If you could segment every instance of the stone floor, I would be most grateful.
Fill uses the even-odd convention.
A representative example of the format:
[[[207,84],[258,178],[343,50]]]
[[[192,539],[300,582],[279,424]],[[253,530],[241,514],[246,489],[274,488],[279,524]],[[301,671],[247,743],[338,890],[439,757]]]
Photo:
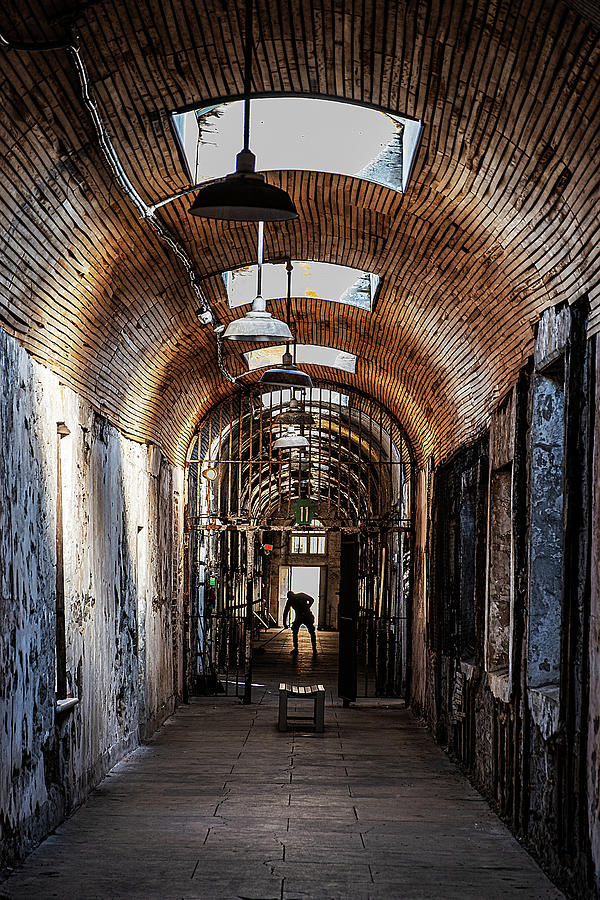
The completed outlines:
[[[301,652],[297,660],[290,656],[290,631],[266,635],[263,652],[256,655],[252,705],[243,706],[235,697],[201,698],[180,709],[152,740],[116,766],[84,806],[56,830],[0,888],[0,897],[80,900],[91,898],[196,898],[204,900],[298,900],[406,898],[456,898],[476,900],[554,898],[562,896],[408,711],[397,701],[365,701],[345,710],[335,696],[336,654],[335,635],[319,633],[319,656],[313,661],[307,634],[301,632]],[[278,681],[296,675],[302,683],[324,681],[328,687],[325,734],[276,731]]]

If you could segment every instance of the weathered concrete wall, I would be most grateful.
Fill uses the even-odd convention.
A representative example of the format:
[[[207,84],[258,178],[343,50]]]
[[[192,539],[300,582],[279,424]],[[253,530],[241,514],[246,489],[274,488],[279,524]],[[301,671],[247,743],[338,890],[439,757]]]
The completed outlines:
[[[508,673],[509,659],[512,583],[512,471],[508,468],[491,472],[490,487],[488,613],[487,665],[490,670],[500,670]]]
[[[594,375],[590,379],[590,363],[595,358],[585,333],[586,307],[584,298],[569,309],[559,307],[544,314],[538,326],[533,364],[523,369],[510,399],[493,414],[490,441],[490,494],[486,509],[476,514],[476,533],[486,534],[487,603],[481,590],[475,590],[475,651],[473,659],[460,659],[461,592],[471,585],[448,576],[448,570],[463,567],[463,546],[454,562],[452,550],[457,545],[457,505],[467,458],[461,451],[435,472],[433,507],[431,513],[430,622],[427,630],[425,690],[415,676],[413,693],[418,708],[425,695],[425,715],[438,739],[446,744],[475,782],[571,897],[600,897],[600,420],[598,413],[600,362],[596,358]],[[502,635],[501,656],[490,643],[496,629]],[[590,411],[595,411],[593,446],[590,440]],[[496,544],[507,544],[500,566]],[[504,491],[497,488],[498,475],[505,480]],[[495,596],[503,599],[501,619]],[[593,473],[588,469],[593,448]]]
[[[563,558],[564,474],[565,411],[564,395],[564,369],[559,379],[536,374],[533,386],[531,492],[530,515],[529,584],[529,612],[528,683],[533,687],[558,684],[560,664],[560,636]]]
[[[557,824],[560,806],[560,795],[558,789],[558,755],[561,736],[559,730],[559,689],[545,686],[543,690],[529,689],[527,693],[527,703],[529,718],[529,745],[526,749],[528,758],[529,818],[527,828],[527,838],[545,864],[551,868],[556,866],[556,849],[559,839]]]
[[[46,369],[34,363],[16,343],[0,330],[0,851],[0,863],[11,863],[43,837],[122,756],[172,711],[177,690],[174,675],[181,668],[173,656],[172,610],[181,606],[178,572],[173,572],[174,547],[173,497],[181,488],[179,472],[166,463],[157,450],[128,441]],[[55,689],[57,566],[58,452],[61,464],[67,689],[80,702],[68,713],[57,713]],[[59,438],[56,423],[64,423],[69,433]]]
[[[513,464],[515,452],[516,418],[516,393],[513,388],[494,412],[491,419],[490,434],[489,514],[486,620],[486,645],[485,658],[486,668],[497,673],[494,683],[494,687],[501,696],[508,694],[510,659],[512,610],[513,596],[513,528],[512,524],[513,504]]]
[[[564,738],[565,724],[559,722],[560,696],[560,653],[563,600],[564,534],[564,495],[567,488],[564,464],[566,417],[565,357],[571,326],[571,313],[568,307],[549,309],[542,315],[537,327],[534,351],[534,368],[530,396],[531,421],[529,439],[530,466],[528,508],[528,609],[525,677],[528,745],[525,749],[528,759],[529,815],[527,825],[527,837],[547,866],[557,868],[556,849],[561,840],[558,826],[561,810],[559,748]]]
[[[600,895],[600,418],[597,399],[600,395],[600,355],[597,351],[596,360],[595,385],[596,413],[593,460],[591,571],[591,591],[589,637],[589,721],[587,759],[587,777],[590,843],[596,878],[596,887]]]

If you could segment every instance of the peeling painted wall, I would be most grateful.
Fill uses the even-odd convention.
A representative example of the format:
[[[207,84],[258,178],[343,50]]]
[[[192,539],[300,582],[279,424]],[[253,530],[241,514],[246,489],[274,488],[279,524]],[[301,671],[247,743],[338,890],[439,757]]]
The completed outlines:
[[[589,633],[589,717],[587,754],[589,829],[592,856],[596,875],[596,887],[600,894],[600,417],[597,406],[600,395],[600,355],[597,351],[596,360],[595,385],[596,412],[593,465],[591,575],[591,599]]]
[[[565,407],[564,400],[564,371],[559,379],[536,374],[533,386],[531,493],[531,525],[529,573],[530,585],[528,669],[528,681],[533,688],[559,683],[563,550]]]
[[[181,473],[166,462],[157,449],[129,441],[48,371],[34,362],[14,340],[0,332],[0,863],[11,863],[38,842],[87,793],[124,753],[155,729],[173,709],[177,690],[173,652],[173,610],[181,606],[178,572],[173,572],[173,499],[181,489]],[[73,710],[57,715],[55,691],[57,564],[58,452],[60,456],[62,495],[67,692],[80,699]],[[57,435],[57,423],[65,423],[65,437]]]
[[[415,596],[415,648],[425,635],[425,675],[420,651],[415,658],[412,703],[486,796],[571,897],[599,897],[600,891],[600,418],[598,414],[600,363],[586,334],[587,300],[583,297],[568,309],[561,307],[545,312],[537,326],[534,362],[523,369],[511,397],[491,416],[490,451],[490,493],[486,507],[475,515],[476,532],[485,536],[484,568],[488,586],[487,604],[481,590],[475,590],[475,652],[472,660],[460,657],[463,578],[458,589],[448,570],[464,566],[463,547],[453,563],[458,525],[456,514],[464,472],[471,463],[465,448],[435,470],[430,539],[431,551],[427,629]],[[496,628],[503,638],[484,656]],[[493,479],[504,473],[506,490],[498,491]],[[496,542],[507,546],[498,565]]]
[[[492,472],[490,480],[489,572],[488,585],[488,624],[487,663],[490,670],[505,670],[508,674],[512,587],[512,517],[512,474],[509,468]]]

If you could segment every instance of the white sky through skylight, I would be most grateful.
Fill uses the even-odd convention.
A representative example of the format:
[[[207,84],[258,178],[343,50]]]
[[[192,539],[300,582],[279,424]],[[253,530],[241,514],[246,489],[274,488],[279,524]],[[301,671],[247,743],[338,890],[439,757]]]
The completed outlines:
[[[364,178],[399,191],[405,190],[421,126],[419,122],[354,104],[300,97],[252,99],[250,147],[256,156],[256,170],[306,170],[336,173]],[[243,143],[243,101],[235,101],[172,116],[184,151],[192,180],[197,183],[223,176],[235,170],[235,159]]]
[[[311,261],[292,261],[292,296],[298,298],[318,298],[355,305],[371,311],[380,278],[377,275],[340,265]],[[229,306],[233,308],[252,302],[256,293],[257,266],[253,265],[224,273],[223,277],[228,295]],[[262,295],[268,299],[284,298],[287,294],[287,276],[285,264],[264,264],[263,270]]]
[[[302,392],[306,399],[307,406],[314,404],[318,405],[321,404],[336,406],[349,406],[349,400],[348,395],[325,388],[318,387]],[[290,389],[270,389],[262,395],[263,406],[270,408],[287,405],[291,399],[292,393]]]
[[[351,373],[355,373],[356,363],[356,355],[330,347],[315,345],[308,345],[298,344],[296,348],[296,363],[301,364],[312,364],[336,368]],[[281,364],[285,348],[284,344],[262,348],[244,353],[250,371],[259,368]]]

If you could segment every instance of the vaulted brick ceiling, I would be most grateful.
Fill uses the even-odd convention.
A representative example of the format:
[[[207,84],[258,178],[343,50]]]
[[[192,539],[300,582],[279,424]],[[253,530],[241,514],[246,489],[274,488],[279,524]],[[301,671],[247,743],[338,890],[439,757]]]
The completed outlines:
[[[592,6],[583,2],[434,2],[256,2],[254,89],[257,94],[292,92],[360,101],[423,120],[424,129],[408,191],[404,196],[355,178],[307,172],[269,172],[268,179],[291,192],[301,215],[297,223],[267,226],[265,256],[329,260],[378,273],[383,283],[374,313],[340,304],[297,299],[292,306],[299,342],[334,346],[358,354],[356,375],[312,367],[311,374],[353,385],[384,403],[405,426],[420,461],[434,451],[439,459],[481,425],[531,350],[533,326],[542,308],[588,294],[592,307],[591,332],[599,328],[600,220],[600,33]],[[184,268],[122,193],[106,163],[84,104],[72,54],[67,50],[33,52],[0,48],[2,161],[0,318],[6,329],[134,439],[158,441],[173,461],[181,461],[194,428],[214,402],[236,390],[219,373],[213,329],[199,325],[194,313],[198,303]],[[91,2],[72,19],[101,113],[129,179],[146,203],[153,204],[189,185],[169,118],[172,110],[241,95],[243,3],[220,0]],[[251,262],[255,255],[256,227],[190,219],[186,197],[159,211],[192,260],[207,298],[225,322],[231,317],[217,272]],[[68,39],[71,3],[10,0],[0,12],[0,32],[11,42],[41,42]],[[227,364],[236,375],[245,369],[241,345],[226,348]],[[278,300],[272,310],[283,317],[285,305]]]

